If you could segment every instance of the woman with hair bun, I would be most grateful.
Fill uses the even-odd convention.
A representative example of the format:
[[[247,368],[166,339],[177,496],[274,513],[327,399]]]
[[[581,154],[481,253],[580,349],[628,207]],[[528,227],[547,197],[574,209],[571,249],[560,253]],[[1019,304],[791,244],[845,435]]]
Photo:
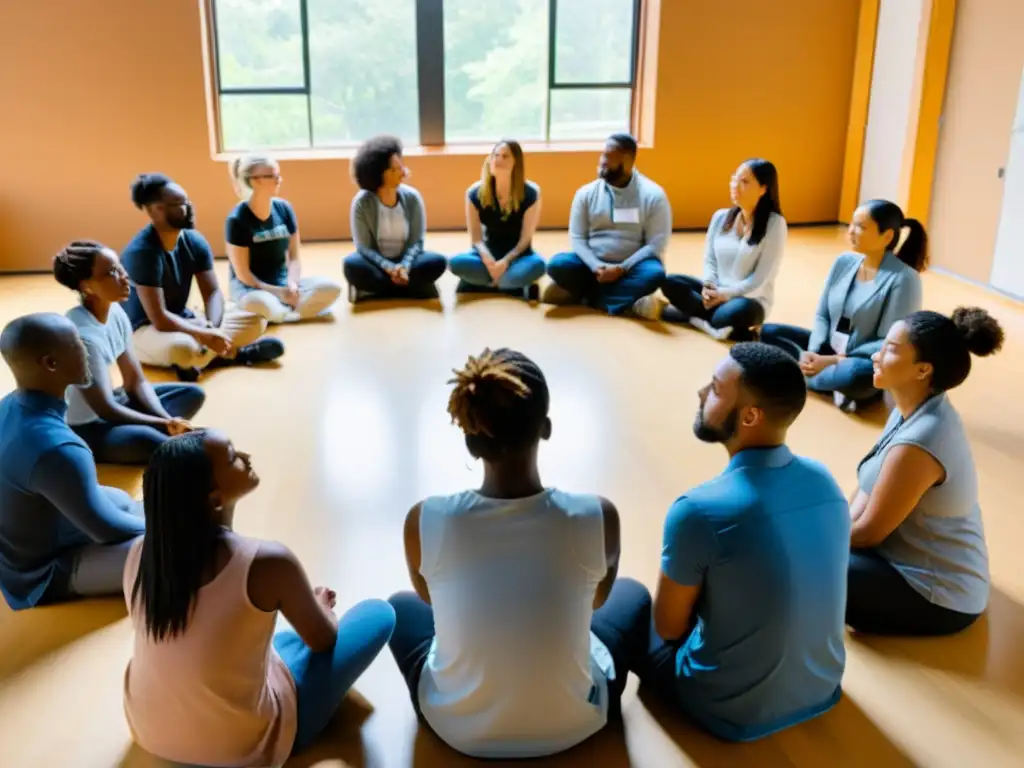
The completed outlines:
[[[232,298],[240,308],[263,317],[270,323],[296,322],[323,315],[338,299],[342,290],[339,283],[323,276],[303,276],[300,255],[301,242],[295,213],[288,202],[276,196],[282,181],[278,164],[269,156],[252,155],[232,161],[231,168],[233,185],[242,199],[226,219],[227,250],[231,266],[230,286]]]
[[[858,466],[858,490],[851,504],[851,556],[848,575],[847,624],[858,632],[905,635],[945,635],[970,626],[986,608],[989,595],[988,559],[978,497],[977,474],[963,423],[945,393],[961,384],[971,372],[971,355],[988,356],[1002,347],[1003,331],[997,321],[981,308],[958,308],[950,318],[932,311],[918,311],[892,325],[880,350],[873,355],[874,385],[890,394],[896,406],[880,439]]]
[[[147,381],[133,346],[131,322],[119,303],[131,295],[131,282],[116,253],[111,249],[96,241],[73,241],[58,253],[53,262],[53,272],[58,283],[78,293],[81,303],[66,313],[77,329],[87,351],[91,383],[84,388],[72,387],[67,390],[68,410],[66,418],[69,426],[87,443],[98,463],[145,465],[157,448],[173,436],[191,430],[190,420],[206,401],[203,389],[194,383],[164,383],[152,385]]]
[[[836,405],[849,413],[877,399],[881,395],[873,383],[872,355],[881,348],[884,338],[894,322],[921,308],[922,292],[919,274],[927,265],[927,238],[923,226],[915,219],[907,218],[899,207],[890,201],[875,199],[864,203],[854,212],[848,232],[853,251],[841,254],[832,265],[810,330],[791,325],[767,324],[762,329],[761,340],[790,352],[799,362],[810,390],[832,395]],[[907,233],[901,244],[901,234],[905,229]]]
[[[425,500],[411,508],[405,523],[406,558],[415,593],[400,593],[390,599],[398,620],[389,646],[409,686],[415,709],[445,742],[462,753],[481,758],[525,758],[552,755],[580,743],[604,727],[610,716],[617,716],[628,670],[643,658],[650,621],[650,597],[645,587],[631,580],[616,580],[620,549],[618,513],[612,503],[597,496],[567,493],[542,485],[537,462],[539,443],[551,436],[548,386],[539,366],[518,352],[502,349],[472,357],[454,379],[447,412],[464,433],[468,453],[484,462],[482,488]]]

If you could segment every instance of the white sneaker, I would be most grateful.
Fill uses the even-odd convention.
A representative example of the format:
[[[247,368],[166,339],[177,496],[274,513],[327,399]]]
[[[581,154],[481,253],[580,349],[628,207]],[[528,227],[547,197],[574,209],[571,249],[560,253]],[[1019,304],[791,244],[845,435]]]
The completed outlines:
[[[715,328],[708,322],[700,318],[690,318],[689,323],[691,326],[703,332],[716,340],[724,340],[728,338],[732,332],[732,327],[728,326],[720,328]]]
[[[639,299],[632,305],[632,314],[639,318],[651,321],[657,321],[661,319],[662,311],[669,304],[668,300],[661,296],[656,294],[652,294]]]

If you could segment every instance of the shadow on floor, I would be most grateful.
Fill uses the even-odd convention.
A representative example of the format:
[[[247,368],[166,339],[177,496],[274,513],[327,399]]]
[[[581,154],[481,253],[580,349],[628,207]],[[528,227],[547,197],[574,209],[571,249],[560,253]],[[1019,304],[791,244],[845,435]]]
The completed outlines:
[[[860,768],[871,765],[899,768],[917,765],[877,727],[849,695],[844,695],[830,711],[816,718],[754,742],[746,743],[729,743],[721,741],[700,729],[679,712],[669,707],[651,691],[641,688],[640,699],[651,715],[693,765],[709,768],[720,766],[756,766],[760,768],[845,768]]]
[[[384,298],[380,299],[366,299],[352,305],[350,310],[353,315],[374,313],[379,311],[395,309],[419,309],[440,314],[444,313],[444,305],[439,298],[420,300],[399,298],[391,299]]]
[[[4,602],[0,601],[0,683],[34,664],[41,659],[84,637],[126,617],[127,613],[124,600],[118,597],[109,599],[80,601],[58,605],[39,607],[16,612],[10,610]]]

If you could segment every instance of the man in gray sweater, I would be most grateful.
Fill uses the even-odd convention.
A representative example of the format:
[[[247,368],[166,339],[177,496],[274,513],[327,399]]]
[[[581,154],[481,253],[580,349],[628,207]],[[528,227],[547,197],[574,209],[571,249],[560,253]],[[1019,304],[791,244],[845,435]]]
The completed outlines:
[[[672,221],[670,204],[663,188],[633,169],[637,153],[637,141],[627,134],[613,134],[606,142],[599,165],[599,178],[577,190],[572,204],[569,227],[572,252],[557,254],[548,264],[548,273],[558,288],[547,293],[545,299],[553,303],[583,303],[615,315],[628,313],[656,320],[665,301],[654,295],[665,277],[662,255],[670,237]]]

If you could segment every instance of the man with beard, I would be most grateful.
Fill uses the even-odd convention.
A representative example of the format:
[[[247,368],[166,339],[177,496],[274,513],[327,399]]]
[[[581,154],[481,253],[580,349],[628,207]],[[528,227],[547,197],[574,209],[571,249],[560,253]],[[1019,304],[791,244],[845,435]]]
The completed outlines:
[[[700,390],[694,432],[701,441],[723,444],[731,459],[721,475],[691,490],[672,506],[665,523],[660,576],[653,608],[653,630],[648,658],[639,673],[642,680],[719,738],[734,741],[751,741],[813,717],[831,708],[838,701],[845,663],[844,630],[850,527],[848,504],[828,469],[815,461],[794,455],[785,444],[787,431],[805,405],[807,385],[797,362],[779,349],[757,342],[737,344],[718,366],[710,383]]]
[[[607,141],[598,167],[599,178],[579,189],[573,200],[570,217],[570,236],[573,252],[557,254],[548,264],[548,273],[557,287],[546,291],[545,302],[561,304],[581,302],[616,316],[628,312],[649,319],[657,319],[667,301],[654,296],[665,276],[662,256],[671,234],[672,218],[669,200],[661,187],[634,169],[637,152],[637,141],[627,134],[613,134]]]
[[[65,390],[73,386],[88,386],[90,379],[87,351],[73,323],[60,315],[46,313],[23,316],[9,323],[0,334],[0,352],[15,377],[17,389],[0,401],[0,590],[11,609],[18,610],[81,596],[120,594],[123,568],[132,540],[145,531],[140,505],[122,490],[99,486],[92,454],[84,441],[66,424]]]
[[[132,184],[132,200],[151,220],[122,251],[121,260],[133,283],[131,295],[123,306],[133,326],[134,347],[141,362],[150,366],[174,368],[180,380],[195,381],[203,369],[228,365],[247,365],[274,360],[283,354],[284,348],[279,340],[272,338],[258,340],[268,326],[264,319],[251,313],[225,309],[225,300],[213,268],[213,254],[205,238],[195,230],[194,210],[184,189],[162,174],[142,174]],[[187,306],[194,276],[204,301],[204,314],[198,315]]]

